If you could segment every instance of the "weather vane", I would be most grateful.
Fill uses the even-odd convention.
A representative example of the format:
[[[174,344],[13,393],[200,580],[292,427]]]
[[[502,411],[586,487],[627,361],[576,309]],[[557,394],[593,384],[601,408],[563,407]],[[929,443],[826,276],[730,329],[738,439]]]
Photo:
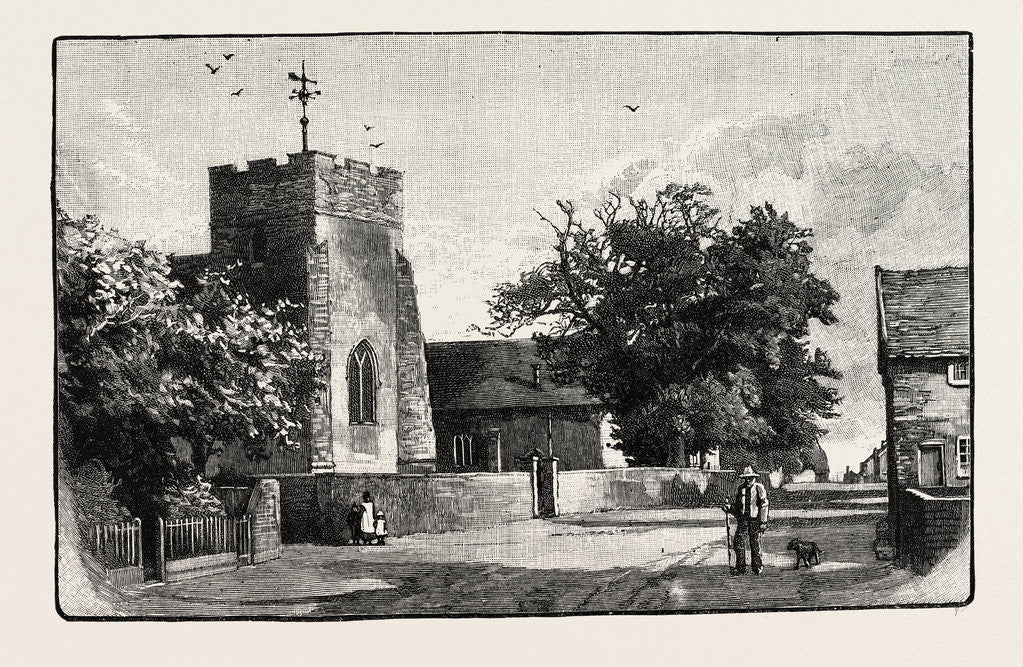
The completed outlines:
[[[320,95],[321,91],[317,90],[311,91],[308,89],[307,84],[316,84],[316,81],[306,77],[305,70],[305,62],[303,59],[302,64],[302,72],[301,77],[293,72],[288,73],[289,80],[301,82],[301,88],[293,90],[288,99],[297,99],[301,102],[303,109],[303,115],[300,121],[302,129],[302,148],[303,152],[308,152],[307,129],[309,122],[306,112],[308,102],[316,96]]]

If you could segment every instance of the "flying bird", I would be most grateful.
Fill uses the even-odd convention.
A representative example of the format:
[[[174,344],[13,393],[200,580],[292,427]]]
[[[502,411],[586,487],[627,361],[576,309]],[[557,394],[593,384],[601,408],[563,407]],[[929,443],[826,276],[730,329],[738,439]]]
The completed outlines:
[[[378,148],[385,144],[383,143],[385,142],[382,142],[378,143],[370,143],[369,145],[374,148]]]
[[[366,131],[372,130],[374,126],[365,125],[364,123],[364,127]]]
[[[238,91],[230,94],[232,96],[240,96],[244,88],[240,88]]]
[[[624,109],[625,108],[629,109],[631,112],[635,112],[639,109],[639,105],[632,106],[630,105],[624,105]]]
[[[222,66],[219,66],[215,68],[210,65],[207,62],[205,66],[209,69],[211,74],[216,74]]]
[[[235,54],[233,53],[229,53],[231,54],[222,54],[225,60],[230,60]]]

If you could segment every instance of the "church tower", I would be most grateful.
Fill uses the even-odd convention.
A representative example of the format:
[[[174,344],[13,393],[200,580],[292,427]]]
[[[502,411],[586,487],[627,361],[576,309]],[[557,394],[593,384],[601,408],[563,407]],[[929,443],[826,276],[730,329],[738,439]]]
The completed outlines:
[[[258,302],[285,298],[305,306],[296,316],[309,327],[311,345],[324,353],[328,361],[326,385],[301,435],[302,449],[297,452],[275,453],[264,461],[240,464],[237,456],[225,455],[224,462],[239,472],[266,474],[287,472],[358,473],[431,472],[435,464],[435,441],[426,374],[425,343],[419,327],[419,314],[411,265],[403,255],[402,172],[387,168],[371,169],[368,163],[347,159],[339,163],[333,155],[313,150],[289,155],[286,165],[271,159],[249,161],[247,171],[228,165],[209,168],[212,261],[243,261],[241,281]]]

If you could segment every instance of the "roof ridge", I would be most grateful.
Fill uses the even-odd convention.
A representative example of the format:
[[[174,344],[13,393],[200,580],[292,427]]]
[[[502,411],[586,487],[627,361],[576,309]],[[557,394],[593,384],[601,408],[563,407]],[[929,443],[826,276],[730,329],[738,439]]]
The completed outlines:
[[[930,273],[944,271],[968,271],[970,266],[944,265],[946,266],[939,267],[912,269],[886,269],[882,267],[879,267],[883,274],[900,274],[923,273]]]

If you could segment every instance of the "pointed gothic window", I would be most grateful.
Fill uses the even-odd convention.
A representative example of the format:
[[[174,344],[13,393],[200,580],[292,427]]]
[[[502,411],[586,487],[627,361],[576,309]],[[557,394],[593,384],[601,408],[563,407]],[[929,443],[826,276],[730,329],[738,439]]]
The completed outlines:
[[[364,340],[356,346],[349,359],[347,371],[350,424],[369,424],[375,422],[375,387],[376,383],[375,360],[372,349],[368,342]]]
[[[453,447],[454,463],[456,467],[466,467],[474,465],[473,456],[473,444],[471,435],[460,434],[453,437]]]

